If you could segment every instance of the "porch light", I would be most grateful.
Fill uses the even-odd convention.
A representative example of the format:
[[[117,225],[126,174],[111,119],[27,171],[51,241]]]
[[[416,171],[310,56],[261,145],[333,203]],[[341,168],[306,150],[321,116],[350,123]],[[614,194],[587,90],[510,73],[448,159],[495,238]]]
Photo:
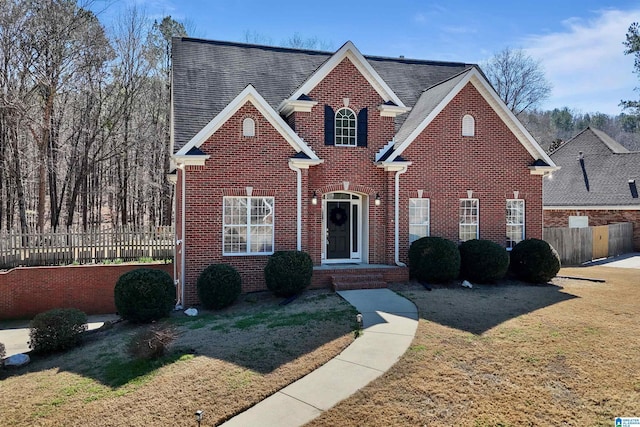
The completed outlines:
[[[375,206],[380,206],[381,202],[380,196],[379,193],[377,193],[375,199]]]
[[[312,197],[311,201],[312,205],[317,205],[318,201],[316,191],[314,191]]]

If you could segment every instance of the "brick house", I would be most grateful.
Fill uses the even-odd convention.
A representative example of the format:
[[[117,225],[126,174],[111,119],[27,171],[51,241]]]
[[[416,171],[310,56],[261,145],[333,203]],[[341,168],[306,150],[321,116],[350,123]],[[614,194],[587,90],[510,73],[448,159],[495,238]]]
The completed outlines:
[[[562,169],[544,178],[544,227],[597,226],[620,222],[633,222],[633,241],[635,250],[640,252],[640,200],[637,189],[640,185],[640,152],[632,152],[600,130],[589,127],[562,145],[551,154],[551,159]]]
[[[176,168],[176,277],[182,300],[187,304],[197,302],[195,283],[200,272],[211,263],[229,263],[241,271],[244,292],[264,289],[263,269],[270,254],[277,250],[304,250],[310,254],[315,266],[313,287],[327,286],[339,276],[355,273],[373,285],[408,278],[405,263],[410,242],[427,234],[459,241],[475,238],[489,239],[508,247],[526,237],[542,237],[542,177],[556,166],[504,104],[476,65],[365,56],[349,41],[334,53],[183,38],[173,40],[172,153]]]

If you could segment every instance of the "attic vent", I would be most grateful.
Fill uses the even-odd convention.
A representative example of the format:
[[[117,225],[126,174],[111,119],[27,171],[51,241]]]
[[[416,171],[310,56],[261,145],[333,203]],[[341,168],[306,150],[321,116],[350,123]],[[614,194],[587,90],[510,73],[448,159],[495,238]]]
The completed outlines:
[[[462,122],[462,136],[468,136],[472,137],[475,136],[475,122],[474,117],[468,114],[463,117]]]
[[[243,121],[243,126],[242,124],[243,132],[243,136],[246,137],[255,137],[255,121],[251,118],[245,118]]]

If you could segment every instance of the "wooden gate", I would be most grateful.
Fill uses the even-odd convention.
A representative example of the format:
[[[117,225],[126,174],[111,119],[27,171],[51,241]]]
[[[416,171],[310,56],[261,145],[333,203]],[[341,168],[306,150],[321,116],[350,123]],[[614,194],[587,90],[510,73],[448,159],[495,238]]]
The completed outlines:
[[[603,226],[596,226],[592,227],[592,242],[593,248],[592,255],[593,259],[606,258],[609,254],[608,236],[609,238],[608,225]]]

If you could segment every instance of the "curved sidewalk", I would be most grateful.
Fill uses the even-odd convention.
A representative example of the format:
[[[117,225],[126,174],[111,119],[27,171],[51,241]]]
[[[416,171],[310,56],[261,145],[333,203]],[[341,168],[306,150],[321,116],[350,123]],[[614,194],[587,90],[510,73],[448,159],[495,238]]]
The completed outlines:
[[[417,327],[418,314],[415,305],[408,300],[387,289],[339,291],[339,295],[355,307],[363,316],[364,333],[340,354],[316,370],[272,395],[244,412],[239,414],[222,425],[226,427],[241,426],[300,426],[319,416],[323,412],[354,393],[385,372],[402,356],[413,340]]]

